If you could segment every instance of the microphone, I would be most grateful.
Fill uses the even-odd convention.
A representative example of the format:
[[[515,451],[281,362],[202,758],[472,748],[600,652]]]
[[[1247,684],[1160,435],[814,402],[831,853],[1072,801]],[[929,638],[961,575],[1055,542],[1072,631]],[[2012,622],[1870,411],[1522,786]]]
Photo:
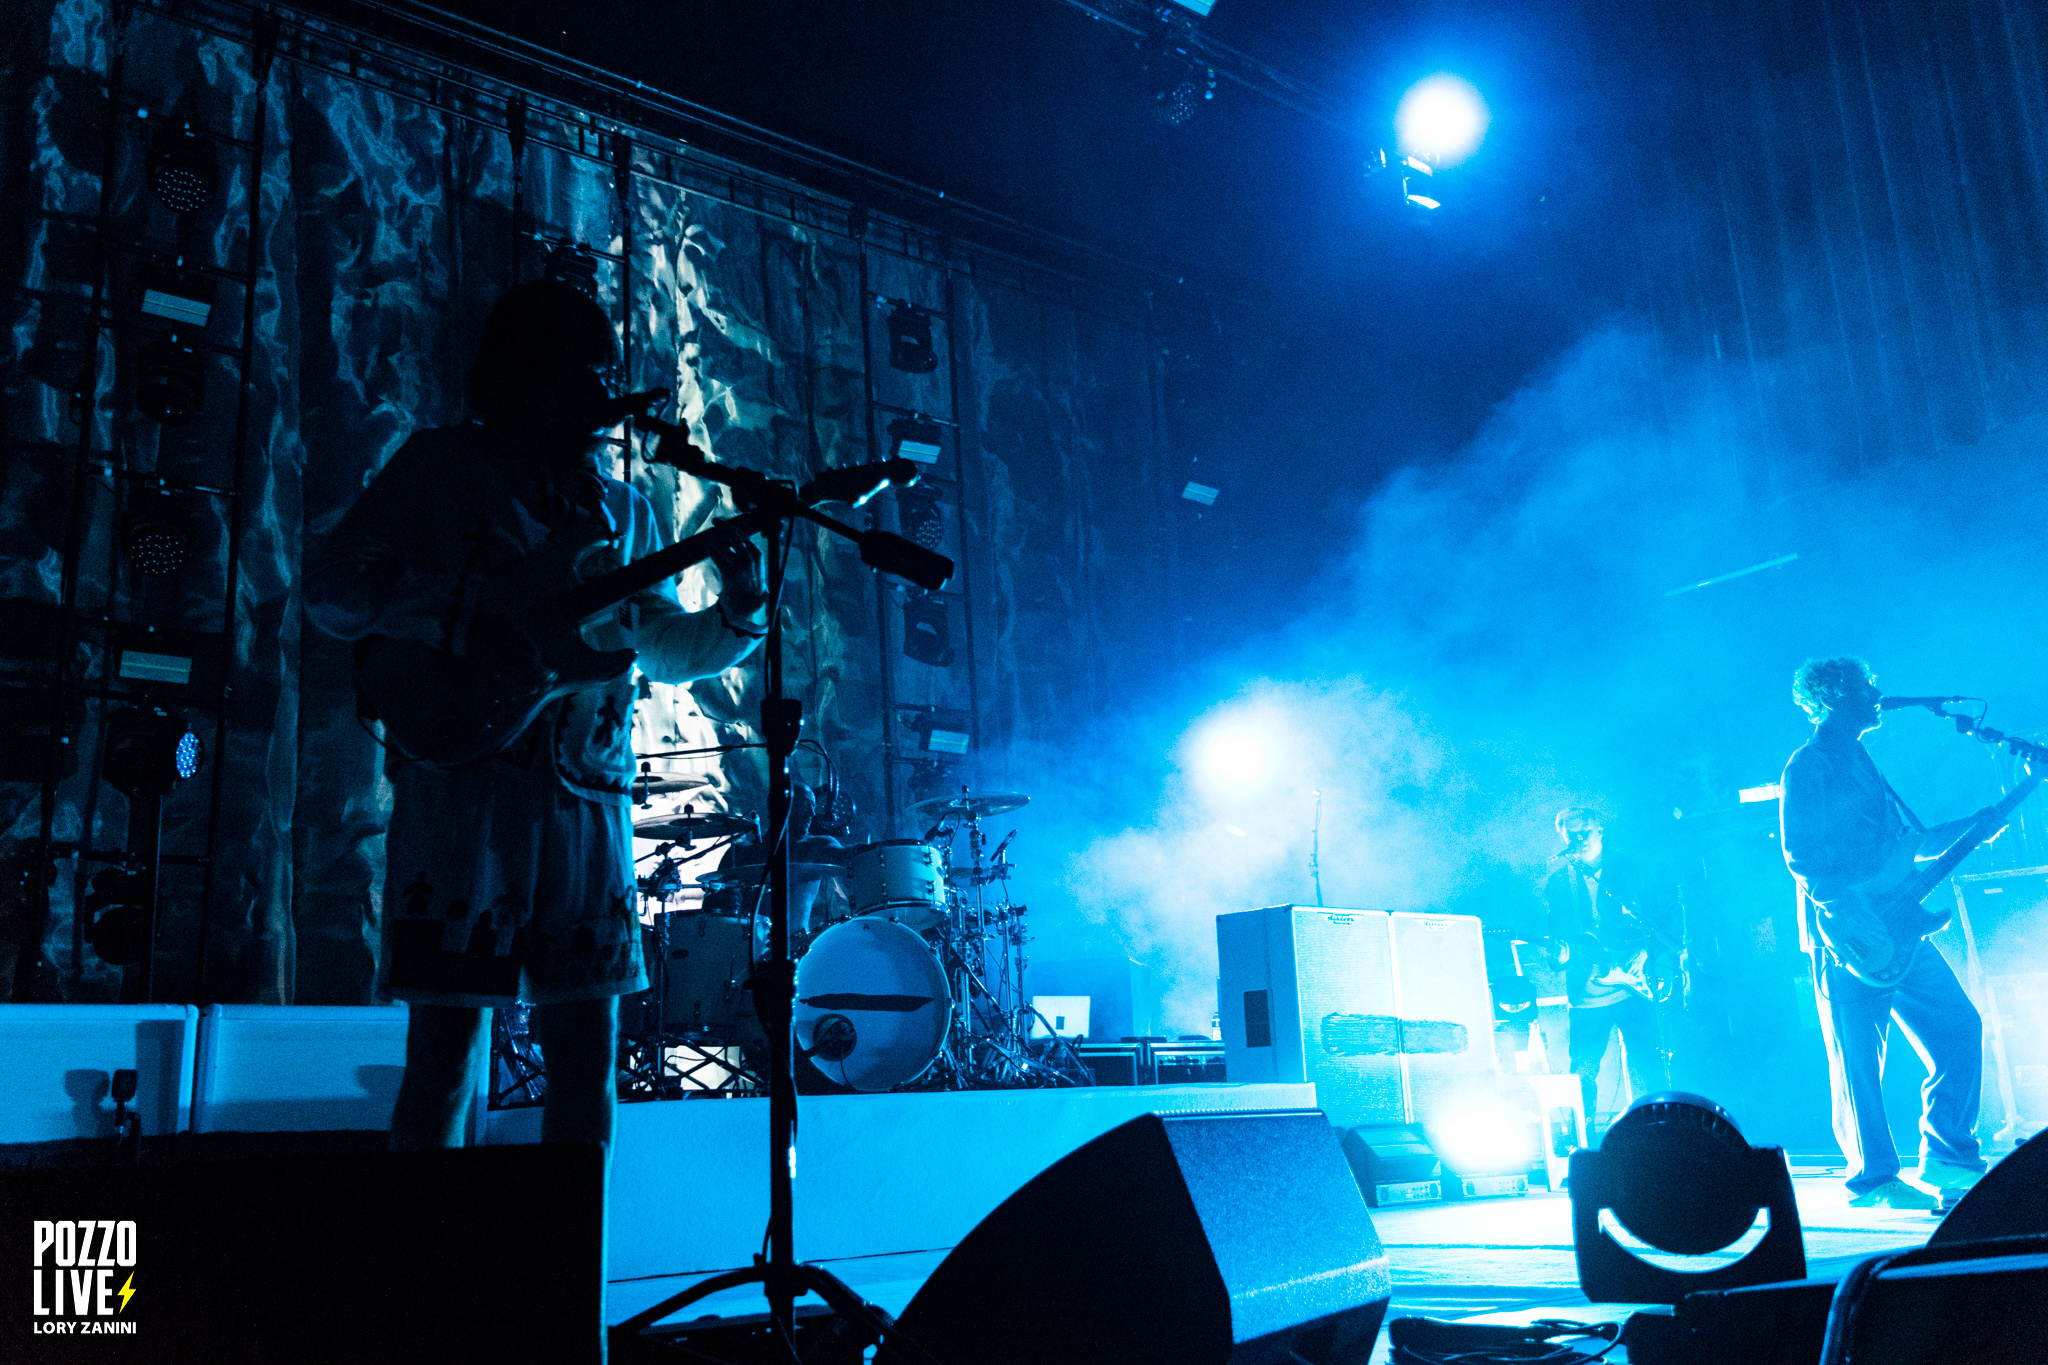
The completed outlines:
[[[1891,710],[1912,707],[1924,707],[1930,710],[1937,710],[1945,704],[1972,700],[1965,696],[1950,695],[1946,696],[1884,696],[1878,702],[1879,710]]]
[[[999,864],[1003,861],[1003,857],[1006,850],[1017,835],[1017,831],[1013,829],[998,845],[991,859],[992,863]]]

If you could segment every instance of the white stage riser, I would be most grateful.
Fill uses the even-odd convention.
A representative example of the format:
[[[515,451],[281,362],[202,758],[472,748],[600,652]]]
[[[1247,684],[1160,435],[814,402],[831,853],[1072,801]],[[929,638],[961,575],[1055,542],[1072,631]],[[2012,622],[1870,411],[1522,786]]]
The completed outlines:
[[[1052,1163],[1098,1135],[1142,1113],[1224,1112],[1315,1108],[1313,1084],[1132,1087],[806,1097],[800,1102],[795,1235],[799,1260],[831,1260],[952,1247],[1000,1202]],[[759,1251],[768,1213],[768,1103],[763,1099],[710,1099],[621,1105],[608,1201],[608,1280],[617,1281],[742,1267]],[[539,1109],[494,1111],[484,1127],[487,1142],[531,1142],[539,1138]]]

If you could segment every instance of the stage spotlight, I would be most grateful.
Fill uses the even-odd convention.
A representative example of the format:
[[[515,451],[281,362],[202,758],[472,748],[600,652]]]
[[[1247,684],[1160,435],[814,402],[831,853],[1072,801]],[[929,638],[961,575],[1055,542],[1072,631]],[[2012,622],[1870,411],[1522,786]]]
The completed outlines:
[[[1415,209],[1431,211],[1442,207],[1433,181],[1434,169],[1419,156],[1409,155],[1403,162],[1402,192],[1405,203]]]
[[[1725,1109],[1697,1095],[1671,1091],[1638,1099],[1611,1127],[1599,1147],[1571,1153],[1569,1187],[1573,1208],[1575,1250],[1582,1289],[1593,1302],[1677,1303],[1689,1293],[1804,1278],[1806,1272],[1799,1218],[1783,1149],[1750,1147]],[[1697,1273],[1668,1269],[1634,1255],[1599,1224],[1602,1210],[1609,1211],[1622,1228],[1654,1249],[1671,1255],[1704,1256],[1731,1246],[1753,1227],[1759,1209],[1767,1211],[1768,1227],[1760,1242],[1737,1260]]]
[[[1206,507],[1213,506],[1220,493],[1220,489],[1188,480],[1184,487],[1181,496],[1185,500],[1191,501]]]
[[[1426,1134],[1447,1170],[1447,1193],[1460,1197],[1486,1197],[1527,1193],[1527,1170],[1537,1158],[1536,1137],[1528,1117],[1516,1114],[1497,1093],[1474,1093],[1455,1097],[1438,1107],[1425,1124]]]
[[[942,452],[943,431],[937,424],[914,417],[892,420],[886,429],[890,442],[890,457],[905,459],[924,465],[935,465]]]
[[[159,491],[140,494],[133,499],[121,521],[121,546],[136,573],[151,577],[166,576],[180,569],[188,557],[196,532],[195,520],[189,510],[168,493]]]
[[[954,661],[954,651],[951,643],[948,610],[943,599],[906,597],[903,604],[904,635],[902,645],[902,654],[914,661],[937,667],[949,666]]]
[[[203,759],[203,743],[185,718],[158,707],[130,706],[114,713],[108,723],[107,747],[103,762],[103,775],[113,787],[131,797],[162,796],[180,781],[195,776]]]
[[[147,177],[150,187],[167,206],[179,214],[190,213],[212,197],[217,186],[218,172],[215,150],[211,142],[196,135],[189,121],[175,131],[167,124],[160,125],[153,139],[147,166]]]
[[[1455,165],[1471,154],[1482,142],[1490,119],[1488,108],[1476,89],[1458,76],[1440,72],[1411,86],[1400,101],[1394,118],[1401,153],[1427,163],[1432,170]]]
[[[933,342],[930,313],[904,302],[897,300],[886,322],[889,347],[888,362],[892,368],[909,373],[930,373],[937,369],[938,361]]]
[[[203,410],[205,389],[205,358],[192,348],[180,344],[174,334],[170,339],[150,342],[142,346],[136,403],[143,415],[166,425],[182,425],[194,419]]]
[[[904,489],[897,491],[898,522],[901,534],[927,549],[937,550],[944,539],[943,517],[936,497],[922,490]]]
[[[1198,775],[1204,785],[1217,794],[1254,792],[1266,786],[1277,772],[1280,743],[1270,731],[1250,721],[1232,720],[1217,722],[1197,737],[1192,753]]]

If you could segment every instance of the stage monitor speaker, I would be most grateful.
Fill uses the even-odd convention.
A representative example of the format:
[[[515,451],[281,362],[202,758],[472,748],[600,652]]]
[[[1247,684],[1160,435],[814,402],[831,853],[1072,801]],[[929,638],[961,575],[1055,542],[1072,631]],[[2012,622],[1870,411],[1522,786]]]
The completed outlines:
[[[1996,1163],[1944,1218],[1929,1240],[1930,1245],[2018,1236],[2048,1236],[2048,1134],[2038,1134]]]
[[[1241,1365],[1300,1361],[1320,1365],[1367,1358],[1392,1292],[1388,1262],[1334,1132],[1319,1111],[1140,1117],[1082,1146],[1029,1181],[972,1230],[934,1272],[898,1319],[904,1333],[946,1365]]]
[[[1919,1365],[1923,1362],[1967,1362],[1971,1365],[2037,1365],[2048,1356],[2048,1237],[2012,1237],[1935,1245],[1861,1262],[1844,1277],[1832,1296],[1821,1365]]]
[[[597,1362],[603,1347],[602,1148],[567,1144],[494,1147],[446,1151],[32,1170],[0,1173],[0,1265],[0,1360],[102,1362],[111,1357],[218,1365],[426,1360]]]

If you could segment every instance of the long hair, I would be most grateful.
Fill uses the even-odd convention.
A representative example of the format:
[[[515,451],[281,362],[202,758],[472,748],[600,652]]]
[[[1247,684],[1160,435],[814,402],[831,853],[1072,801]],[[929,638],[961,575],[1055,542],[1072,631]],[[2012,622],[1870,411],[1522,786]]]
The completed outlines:
[[[1859,657],[1846,656],[1821,660],[1807,660],[1795,673],[1792,690],[1793,699],[1812,720],[1819,721],[1839,705],[1843,699],[1862,685],[1874,683],[1874,675],[1866,662]]]
[[[554,372],[609,368],[617,363],[617,346],[611,319],[590,296],[561,280],[537,280],[515,286],[499,299],[487,317],[468,384],[469,407],[487,420],[508,416],[522,407],[535,376]]]

